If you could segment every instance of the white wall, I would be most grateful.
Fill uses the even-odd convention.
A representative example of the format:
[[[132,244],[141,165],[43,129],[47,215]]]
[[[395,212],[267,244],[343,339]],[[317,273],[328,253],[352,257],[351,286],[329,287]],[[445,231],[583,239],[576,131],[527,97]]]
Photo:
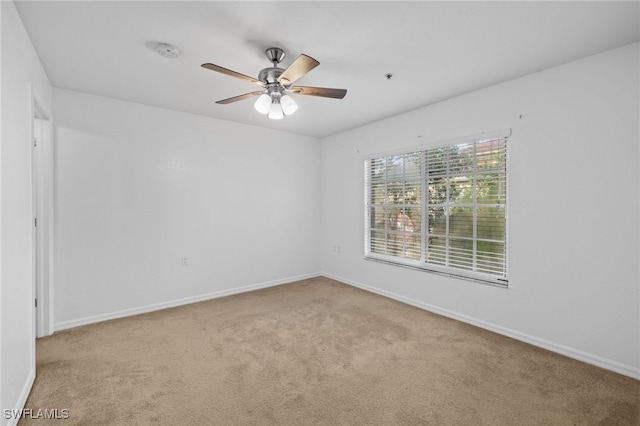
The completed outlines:
[[[635,44],[537,73],[322,140],[322,269],[327,275],[443,314],[470,322],[640,379],[639,246],[639,44]],[[503,128],[513,128],[509,149],[509,290],[391,266],[364,260],[363,156]],[[343,246],[340,254],[331,249],[337,244]]]
[[[34,344],[34,296],[32,265],[32,241],[31,142],[30,125],[33,96],[37,96],[45,109],[51,110],[51,87],[12,2],[1,1],[0,6],[1,47],[0,51],[1,91],[0,218],[0,261],[1,265],[0,282],[0,376],[0,405],[2,409],[22,409],[35,375]],[[1,424],[15,423],[16,419],[7,419],[3,410]]]
[[[56,156],[56,245],[55,328],[59,329],[297,279],[318,274],[320,270],[319,139],[228,122],[65,90],[54,89]],[[181,266],[181,256],[188,257],[189,266]]]

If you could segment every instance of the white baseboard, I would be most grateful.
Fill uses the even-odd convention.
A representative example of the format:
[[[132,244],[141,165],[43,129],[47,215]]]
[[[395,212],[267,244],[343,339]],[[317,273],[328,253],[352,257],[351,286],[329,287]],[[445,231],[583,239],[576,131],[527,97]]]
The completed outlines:
[[[7,413],[3,407],[2,417],[2,421],[4,425],[11,426],[16,426],[20,418],[20,415],[25,407],[25,405],[35,380],[35,370],[32,369],[29,374],[17,401],[16,406]],[[10,414],[8,420],[7,418],[7,414]]]
[[[639,380],[640,380],[640,368],[638,368],[592,354],[573,348],[542,339],[462,314],[435,306],[391,292],[374,287],[345,278],[322,272],[322,276],[380,295],[444,316],[450,318],[466,323],[537,346],[568,357]]]
[[[138,307],[76,319],[61,322],[54,325],[54,330],[59,331],[84,325],[135,315],[141,314],[174,307],[198,302],[246,292],[279,285],[316,277],[321,276],[321,272],[317,272],[270,281],[229,289],[199,295]]]

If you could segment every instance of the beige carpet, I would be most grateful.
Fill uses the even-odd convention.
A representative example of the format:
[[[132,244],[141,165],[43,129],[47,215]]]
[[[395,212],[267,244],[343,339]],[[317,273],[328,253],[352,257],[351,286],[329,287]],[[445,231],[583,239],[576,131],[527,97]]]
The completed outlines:
[[[102,425],[232,425],[236,424],[331,425],[457,424],[466,425],[534,425],[639,424],[640,382],[477,328],[414,308],[325,278],[316,278],[281,286],[59,332],[37,341],[37,378],[26,406],[36,415],[38,409],[68,410],[68,420],[47,421],[23,419],[20,424]]]

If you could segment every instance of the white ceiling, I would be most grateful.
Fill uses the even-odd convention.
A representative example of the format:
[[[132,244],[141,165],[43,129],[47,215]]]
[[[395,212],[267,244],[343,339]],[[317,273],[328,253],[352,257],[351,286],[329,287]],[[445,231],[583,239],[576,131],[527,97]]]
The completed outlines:
[[[603,51],[640,41],[640,2],[507,2],[363,1],[319,2],[117,1],[106,2],[56,1],[16,1],[16,6],[53,86],[300,134],[323,137]],[[199,67],[203,63],[210,62],[253,77],[270,64],[262,52],[272,46],[284,48],[288,55],[280,66],[287,67],[301,52],[316,58],[321,65],[297,81],[297,85],[343,88],[349,91],[343,100],[295,95],[299,111],[276,122],[254,111],[252,99],[221,106],[214,101],[257,90],[256,85]],[[164,59],[148,47],[150,42],[166,42],[182,50],[180,59]],[[395,75],[387,81],[386,73]]]

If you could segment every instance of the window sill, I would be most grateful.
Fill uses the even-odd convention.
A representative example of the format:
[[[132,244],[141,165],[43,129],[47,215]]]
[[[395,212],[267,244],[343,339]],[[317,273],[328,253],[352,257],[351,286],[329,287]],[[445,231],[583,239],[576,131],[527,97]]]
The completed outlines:
[[[429,265],[423,265],[416,261],[409,263],[401,263],[390,257],[370,255],[365,255],[364,259],[367,260],[394,266],[401,267],[453,278],[476,282],[501,288],[508,289],[508,280],[504,278],[486,276],[486,277],[481,274],[475,274],[471,272],[467,274],[463,271],[458,271],[449,269],[448,271],[439,270]]]

